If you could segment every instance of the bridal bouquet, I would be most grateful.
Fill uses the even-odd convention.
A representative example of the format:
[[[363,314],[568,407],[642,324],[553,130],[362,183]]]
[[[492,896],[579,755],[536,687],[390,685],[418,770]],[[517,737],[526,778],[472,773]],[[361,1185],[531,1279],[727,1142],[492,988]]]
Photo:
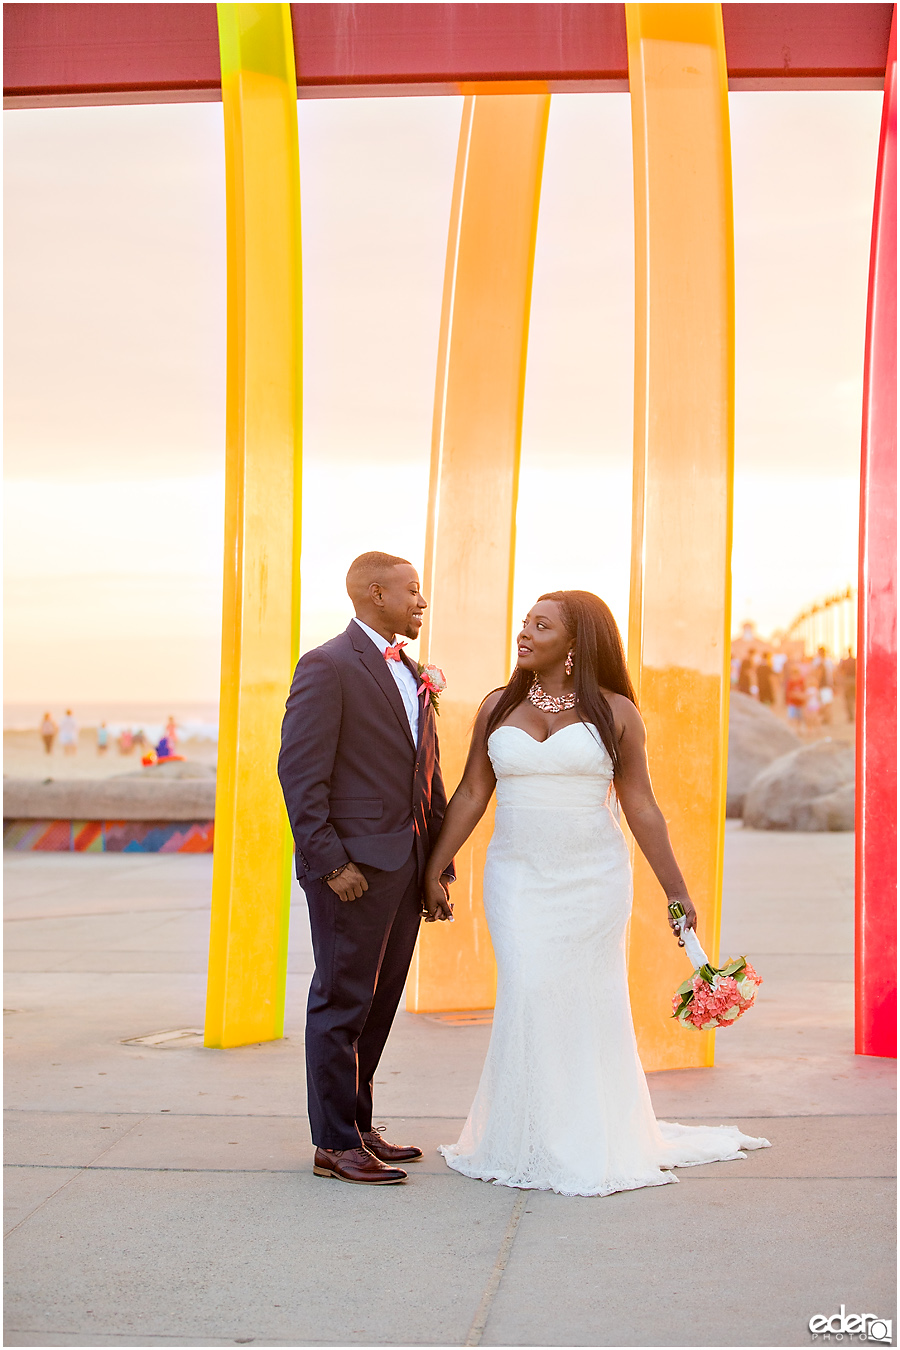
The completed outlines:
[[[683,1026],[706,1030],[732,1025],[753,1003],[762,979],[745,956],[729,961],[724,968],[718,969],[712,967],[693,930],[681,926],[680,933],[688,956],[695,968],[693,974],[678,987],[673,998],[673,1015]],[[682,918],[684,914],[676,914],[673,908],[673,918]]]

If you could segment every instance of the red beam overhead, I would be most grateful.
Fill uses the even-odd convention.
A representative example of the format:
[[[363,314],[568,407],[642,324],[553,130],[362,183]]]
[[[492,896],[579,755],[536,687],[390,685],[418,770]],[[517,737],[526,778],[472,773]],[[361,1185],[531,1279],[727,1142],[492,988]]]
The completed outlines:
[[[724,3],[722,10],[730,89],[823,88],[883,88],[894,4],[797,3],[793,4]]]
[[[559,90],[574,85],[628,89],[624,6],[612,4],[373,4],[347,5],[291,4],[299,90],[324,90],[334,86],[461,84],[477,81],[542,81]],[[819,87],[883,87],[893,8],[892,4],[725,4],[723,12],[729,80],[736,87],[760,88]]]
[[[80,104],[221,100],[217,20],[215,4],[156,4],[12,3],[3,5],[4,106],[70,106]]]
[[[553,90],[628,88],[623,5],[615,4],[372,4],[292,4],[299,95],[306,97],[381,93],[456,92],[470,83],[496,82],[507,86],[538,81]],[[6,107],[218,99],[220,94],[216,9],[213,4],[9,4],[4,5],[4,92]],[[892,4],[725,4],[723,8],[729,75],[732,88],[875,88],[883,85],[892,11]]]
[[[628,90],[628,75],[624,4],[489,3],[485,4],[291,4],[299,90],[325,89],[338,86],[441,86],[453,92],[471,82],[539,82],[543,88],[575,84]]]

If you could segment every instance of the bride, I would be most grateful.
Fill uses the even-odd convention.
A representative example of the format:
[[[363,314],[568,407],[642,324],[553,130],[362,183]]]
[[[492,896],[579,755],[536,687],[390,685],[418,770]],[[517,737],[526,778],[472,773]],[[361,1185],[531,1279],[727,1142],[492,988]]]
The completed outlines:
[[[745,1157],[741,1149],[769,1146],[728,1126],[690,1127],[656,1120],[636,1046],[626,982],[625,933],[633,899],[629,855],[613,806],[617,797],[632,833],[670,901],[681,901],[691,928],[697,920],[647,773],[644,725],[635,703],[618,628],[606,603],[587,591],[558,591],[543,596],[528,614],[518,638],[518,660],[509,684],[487,696],[478,714],[463,779],[450,802],[425,876],[425,905],[430,918],[447,907],[442,873],[477,825],[496,787],[496,818],[484,873],[484,904],[498,966],[498,988],[491,1040],[476,1097],[459,1141],[440,1148],[450,1167],[470,1177],[515,1187],[552,1190],[564,1195],[600,1195],[677,1181],[670,1168]],[[660,922],[667,915],[660,896]]]

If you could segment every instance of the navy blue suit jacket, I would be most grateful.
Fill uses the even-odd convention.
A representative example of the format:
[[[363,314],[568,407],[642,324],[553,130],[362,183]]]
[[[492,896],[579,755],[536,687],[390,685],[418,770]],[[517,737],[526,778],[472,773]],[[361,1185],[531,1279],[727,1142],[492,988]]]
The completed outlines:
[[[304,654],[296,667],[283,722],[278,772],[294,837],[298,879],[317,879],[351,860],[391,872],[402,867],[416,843],[420,873],[439,832],[447,801],[440,768],[434,709],[419,695],[418,745],[414,742],[402,697],[380,650],[353,620],[343,634]]]

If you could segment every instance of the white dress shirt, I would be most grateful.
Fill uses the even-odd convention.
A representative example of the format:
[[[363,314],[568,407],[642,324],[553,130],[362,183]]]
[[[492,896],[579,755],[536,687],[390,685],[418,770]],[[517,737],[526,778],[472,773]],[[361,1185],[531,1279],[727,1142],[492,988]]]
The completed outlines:
[[[418,744],[419,701],[417,692],[418,686],[416,678],[404,661],[386,660],[385,664],[388,668],[399,690],[407,716],[414,743]],[[359,619],[353,619],[372,641],[383,656],[388,647],[394,645]]]

